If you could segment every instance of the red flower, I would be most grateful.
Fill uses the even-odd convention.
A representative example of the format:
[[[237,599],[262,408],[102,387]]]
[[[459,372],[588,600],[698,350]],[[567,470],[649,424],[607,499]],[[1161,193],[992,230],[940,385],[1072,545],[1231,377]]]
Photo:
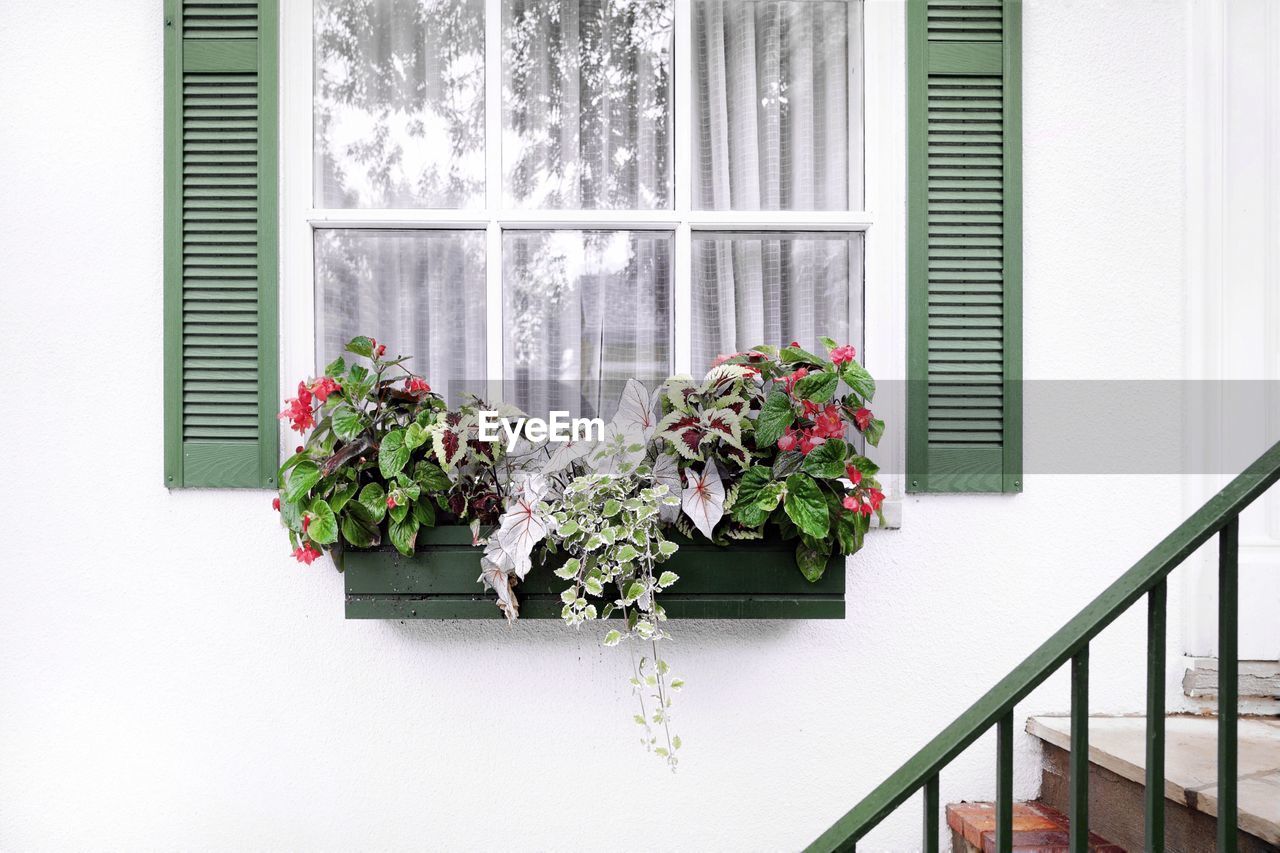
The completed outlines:
[[[806,398],[802,403],[803,412],[806,417],[812,418],[821,411],[821,406],[817,403]]]
[[[273,510],[279,512],[281,508],[281,502],[278,496],[273,499],[272,504]]]
[[[789,346],[793,348],[800,348],[800,345],[798,341],[793,340],[790,344]]]
[[[305,543],[295,550],[292,555],[295,559],[307,565],[309,565],[316,559],[322,556],[321,552],[313,548],[310,543]]]
[[[873,417],[873,413],[864,407],[858,409],[854,414],[853,418],[859,430],[865,432],[868,428]]]
[[[394,508],[398,505],[393,494],[387,497],[386,504],[388,508]]]
[[[860,504],[854,496],[850,495],[845,497],[842,502],[842,504],[848,511],[855,512],[859,511]]]
[[[831,359],[834,364],[839,364],[853,361],[856,355],[856,349],[851,345],[845,345],[834,348],[830,354]]]
[[[846,465],[846,475],[853,486],[857,486],[861,481],[863,476],[860,470],[852,465]]]
[[[302,531],[305,535],[307,533],[309,526],[311,522],[311,518],[309,514],[304,514],[302,518]]]
[[[386,350],[386,345],[378,345],[376,350],[376,354],[379,358],[384,355]]]
[[[278,418],[282,420],[291,420],[291,428],[301,433],[314,426],[314,419],[311,407],[312,394],[303,382],[300,382],[298,388],[298,397],[286,399],[286,408],[278,414]]]
[[[824,438],[841,438],[844,434],[844,424],[837,406],[829,403],[815,419],[815,433]]]
[[[826,438],[820,436],[816,436],[808,432],[802,433],[800,449],[802,454],[807,455],[813,450],[825,443]]]
[[[783,436],[778,440],[777,445],[778,449],[785,452],[795,449],[797,444],[797,436],[792,427],[787,427]]]
[[[431,389],[428,383],[424,379],[414,376],[408,379],[406,383],[406,390],[410,393],[429,393]]]
[[[808,368],[801,367],[794,372],[783,378],[784,386],[787,394],[792,396],[796,383],[808,375]]]
[[[873,487],[869,491],[870,510],[879,510],[884,500],[884,495],[882,491]]]
[[[341,387],[335,380],[328,376],[323,376],[312,383],[311,390],[322,404],[333,393],[341,391]]]

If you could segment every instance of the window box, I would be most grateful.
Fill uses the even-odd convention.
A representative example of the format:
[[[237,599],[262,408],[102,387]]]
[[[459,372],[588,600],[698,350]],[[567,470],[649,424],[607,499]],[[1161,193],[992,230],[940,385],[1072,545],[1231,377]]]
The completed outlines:
[[[681,580],[660,598],[670,618],[785,619],[841,619],[845,612],[844,556],[833,555],[821,580],[812,584],[795,567],[794,542],[754,541],[724,547],[677,538],[681,549],[661,567],[679,574]],[[347,619],[441,619],[502,618],[492,593],[479,583],[481,549],[473,546],[470,528],[463,526],[444,526],[421,531],[416,555],[407,558],[393,550],[347,551],[343,554]],[[562,606],[559,596],[568,583],[555,576],[549,567],[536,565],[518,588],[521,618],[559,618]]]

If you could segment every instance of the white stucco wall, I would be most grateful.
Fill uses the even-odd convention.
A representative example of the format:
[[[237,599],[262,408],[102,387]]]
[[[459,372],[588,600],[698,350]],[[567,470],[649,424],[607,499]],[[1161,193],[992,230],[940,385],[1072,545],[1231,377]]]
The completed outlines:
[[[0,10],[0,281],[6,457],[0,516],[7,521],[0,598],[0,849],[561,849],[609,846],[618,849],[798,849],[949,721],[1173,526],[1183,510],[1174,478],[1029,477],[1021,497],[931,497],[907,500],[902,530],[877,533],[849,568],[849,617],[840,623],[680,623],[669,656],[689,683],[678,707],[685,762],[674,777],[634,744],[623,655],[554,624],[344,622],[340,578],[326,563],[304,568],[289,559],[267,493],[167,492],[161,485],[161,13],[159,1],[3,3]],[[1027,0],[1025,12],[1025,358],[1028,377],[1176,377],[1182,372],[1184,7],[1173,0]],[[1094,709],[1141,709],[1144,618],[1132,612],[1093,646]],[[990,737],[960,758],[942,778],[943,801],[990,797],[994,790]],[[865,849],[910,850],[918,845],[918,809],[911,803],[876,832]],[[1062,672],[1020,707],[1019,714],[1067,709],[1067,680]],[[1017,793],[1037,793],[1037,750],[1018,724]]]

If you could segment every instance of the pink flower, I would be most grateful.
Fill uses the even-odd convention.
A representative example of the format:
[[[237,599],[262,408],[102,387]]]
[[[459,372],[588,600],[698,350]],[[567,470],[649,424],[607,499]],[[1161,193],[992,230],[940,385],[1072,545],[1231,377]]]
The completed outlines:
[[[854,496],[850,495],[844,498],[842,502],[843,507],[852,512],[858,512],[860,506],[859,501]]]
[[[393,494],[387,497],[386,504],[387,508],[394,508],[397,506],[397,502]]]
[[[304,514],[302,518],[302,531],[305,535],[309,528],[311,522],[311,518],[309,514]]]
[[[846,344],[835,348],[830,354],[831,359],[833,363],[838,365],[844,363],[853,361],[856,354],[855,348],[851,345]]]
[[[882,491],[873,487],[869,491],[870,510],[879,510],[884,500],[884,495]]]
[[[297,560],[307,565],[309,565],[322,555],[321,552],[313,548],[310,543],[305,543],[295,550],[292,555]]]
[[[795,432],[792,427],[787,427],[783,436],[778,440],[777,445],[778,449],[784,452],[790,451],[796,448],[798,440]]]
[[[424,393],[429,393],[431,389],[430,385],[423,379],[414,375],[408,379],[406,383],[406,391],[413,394]]]
[[[825,443],[826,438],[814,435],[809,432],[803,432],[801,439],[800,450],[802,454],[807,455],[813,450]]]
[[[854,414],[853,419],[859,430],[865,432],[869,426],[874,414],[869,410],[864,407],[858,409]]]
[[[846,465],[846,476],[853,486],[857,486],[861,481],[863,476],[861,471],[852,465]]]
[[[808,368],[801,367],[787,376],[783,378],[785,390],[788,395],[792,395],[796,384],[808,375]]]
[[[298,388],[298,397],[286,399],[286,408],[279,413],[278,418],[282,420],[287,419],[291,421],[291,428],[301,433],[314,426],[314,419],[311,406],[312,394],[303,382],[300,382]]]
[[[320,402],[325,402],[330,395],[335,392],[341,391],[341,386],[329,376],[324,376],[312,383],[311,390]]]
[[[273,510],[279,512],[281,508],[281,502],[278,496],[273,499],[272,504]]]
[[[841,438],[844,434],[844,424],[838,407],[834,405],[827,405],[815,419],[815,433],[819,436],[825,438]]]

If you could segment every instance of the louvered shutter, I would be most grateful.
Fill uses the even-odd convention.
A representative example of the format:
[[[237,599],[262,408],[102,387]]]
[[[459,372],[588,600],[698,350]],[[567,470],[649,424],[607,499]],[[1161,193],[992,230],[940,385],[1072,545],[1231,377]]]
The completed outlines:
[[[274,487],[278,455],[277,318],[277,14],[275,0],[166,0],[165,105],[165,477],[167,486]]]
[[[1015,0],[908,0],[908,492],[1012,492],[1021,490],[1021,222],[1020,3]]]

